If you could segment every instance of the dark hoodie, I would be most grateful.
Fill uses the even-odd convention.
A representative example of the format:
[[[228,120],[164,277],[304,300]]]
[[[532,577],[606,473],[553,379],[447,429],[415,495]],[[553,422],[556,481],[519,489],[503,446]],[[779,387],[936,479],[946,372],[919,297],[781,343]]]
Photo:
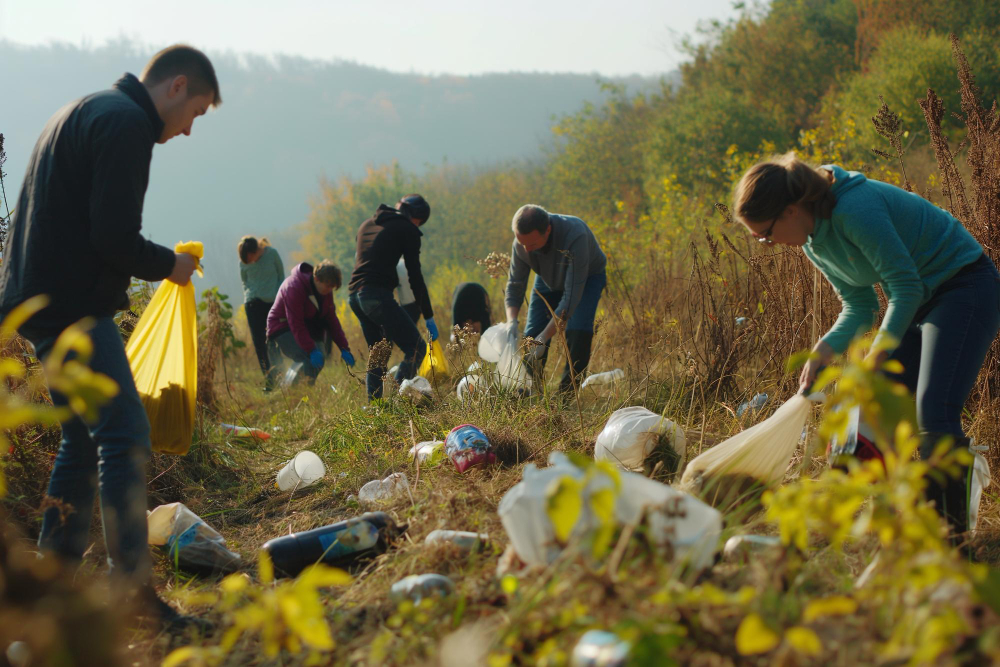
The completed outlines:
[[[336,313],[332,293],[322,296],[315,290],[312,279],[313,267],[307,263],[300,263],[293,268],[289,277],[282,282],[267,318],[267,337],[271,339],[290,329],[297,343],[308,355],[316,346],[315,341],[322,339],[323,330],[329,331],[334,341],[341,350],[349,350],[349,345]]]
[[[404,261],[412,291],[425,319],[431,319],[434,315],[427,289],[422,276],[419,257],[422,233],[409,219],[394,208],[381,204],[373,216],[361,224],[357,234],[356,263],[348,288],[351,294],[367,287],[374,287],[393,291],[399,283],[396,268],[401,256]]]
[[[128,305],[127,291],[132,277],[153,281],[165,279],[174,270],[174,251],[145,239],[140,233],[144,196],[147,188],[152,150],[164,127],[148,92],[136,77],[127,73],[108,90],[87,96],[60,109],[46,124],[30,157],[0,269],[0,313],[5,314],[30,297],[47,293],[51,304],[33,317],[25,328],[29,335],[53,333],[85,316],[109,316]]]

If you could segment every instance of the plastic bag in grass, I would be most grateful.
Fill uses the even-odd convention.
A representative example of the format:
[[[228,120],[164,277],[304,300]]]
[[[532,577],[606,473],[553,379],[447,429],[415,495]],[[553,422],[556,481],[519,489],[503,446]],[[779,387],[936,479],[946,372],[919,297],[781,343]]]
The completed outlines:
[[[684,471],[680,486],[683,490],[699,490],[714,505],[721,499],[735,500],[754,487],[762,488],[779,483],[783,477],[798,443],[812,404],[805,396],[795,395],[783,404],[771,417],[709,449],[691,461]]]
[[[190,280],[184,287],[166,280],[161,283],[142,315],[126,345],[126,352],[139,394],[150,422],[152,447],[154,451],[180,455],[186,454],[192,443],[197,385],[197,320],[194,287]],[[190,254],[199,260],[203,257],[203,247],[200,241],[176,244],[174,252]],[[198,274],[203,275],[199,263]]]
[[[148,544],[166,547],[171,561],[176,562],[179,567],[198,572],[232,572],[241,566],[241,557],[226,548],[224,537],[182,503],[172,503],[159,506],[147,514],[148,532]]]
[[[628,470],[641,471],[646,458],[658,444],[660,436],[667,436],[671,447],[678,460],[683,459],[686,448],[686,439],[683,430],[670,420],[643,407],[634,406],[620,409],[611,414],[602,432],[597,436],[594,455],[595,459],[610,461]]]
[[[447,376],[449,371],[446,359],[439,341],[435,340],[430,343],[421,365],[418,371],[418,376],[429,377],[434,377],[435,374],[439,376]]]

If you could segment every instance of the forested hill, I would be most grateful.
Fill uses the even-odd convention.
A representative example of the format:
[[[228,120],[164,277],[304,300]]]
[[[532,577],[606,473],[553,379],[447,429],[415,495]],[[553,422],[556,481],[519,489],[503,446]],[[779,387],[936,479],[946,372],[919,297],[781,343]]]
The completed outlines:
[[[238,290],[235,243],[243,233],[274,234],[303,222],[321,177],[362,176],[367,166],[397,161],[401,166],[419,172],[429,163],[487,164],[539,156],[554,116],[573,112],[586,102],[603,99],[596,75],[513,73],[463,77],[395,73],[346,62],[323,62],[300,59],[211,54],[221,83],[224,105],[196,122],[192,137],[180,137],[155,149],[150,186],[146,200],[144,228],[157,242],[168,243],[195,238],[208,244],[204,285],[218,284],[232,295]],[[4,89],[0,128],[6,138],[8,195],[15,200],[30,150],[46,120],[61,106],[75,98],[110,86],[125,71],[139,73],[152,51],[124,42],[89,50],[66,45],[31,48],[0,41],[0,78]],[[623,82],[632,90],[659,85],[659,81],[636,78]]]

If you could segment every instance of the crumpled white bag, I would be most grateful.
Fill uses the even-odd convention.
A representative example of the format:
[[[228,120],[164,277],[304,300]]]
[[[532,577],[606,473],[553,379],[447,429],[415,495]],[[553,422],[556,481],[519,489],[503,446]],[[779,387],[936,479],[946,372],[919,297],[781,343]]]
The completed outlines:
[[[405,473],[394,473],[381,480],[374,480],[367,483],[360,488],[358,495],[359,502],[368,503],[391,500],[398,495],[402,495],[408,491],[408,480]]]
[[[660,435],[669,435],[671,447],[682,460],[686,450],[686,437],[683,430],[670,420],[641,406],[632,406],[617,410],[610,416],[604,428],[596,438],[594,458],[598,460],[610,461],[628,470],[642,470],[644,461],[656,446]]]
[[[234,571],[240,567],[242,559],[239,555],[228,550],[225,545],[225,538],[182,503],[177,502],[158,506],[147,514],[148,540],[149,545],[166,546],[172,562],[176,559],[178,566],[203,571],[225,572]]]
[[[433,398],[433,390],[429,381],[424,377],[418,375],[411,379],[407,379],[403,380],[399,388],[399,395],[416,399]]]
[[[637,525],[646,514],[651,540],[659,547],[671,546],[675,562],[688,562],[694,569],[702,569],[712,564],[722,529],[722,514],[696,498],[638,474],[624,471],[620,474],[621,488],[616,497],[614,512],[619,525]],[[562,452],[553,452],[549,458],[550,467],[539,469],[532,463],[525,466],[522,480],[508,491],[501,500],[498,509],[502,524],[518,557],[529,565],[544,566],[557,558],[562,550],[555,537],[555,532],[546,510],[548,489],[566,476],[583,481],[586,472],[573,464]],[[592,476],[583,491],[585,498],[580,516],[570,535],[569,544],[586,540],[600,524],[590,508],[589,497],[597,491],[614,487],[613,480],[606,474]]]

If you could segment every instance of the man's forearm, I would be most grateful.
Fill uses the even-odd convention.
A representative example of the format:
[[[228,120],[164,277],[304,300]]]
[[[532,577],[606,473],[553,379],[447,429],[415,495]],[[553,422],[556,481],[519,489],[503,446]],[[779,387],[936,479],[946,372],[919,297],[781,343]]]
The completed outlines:
[[[506,306],[506,316],[507,322],[512,322],[517,320],[519,312],[519,307],[513,306]]]

